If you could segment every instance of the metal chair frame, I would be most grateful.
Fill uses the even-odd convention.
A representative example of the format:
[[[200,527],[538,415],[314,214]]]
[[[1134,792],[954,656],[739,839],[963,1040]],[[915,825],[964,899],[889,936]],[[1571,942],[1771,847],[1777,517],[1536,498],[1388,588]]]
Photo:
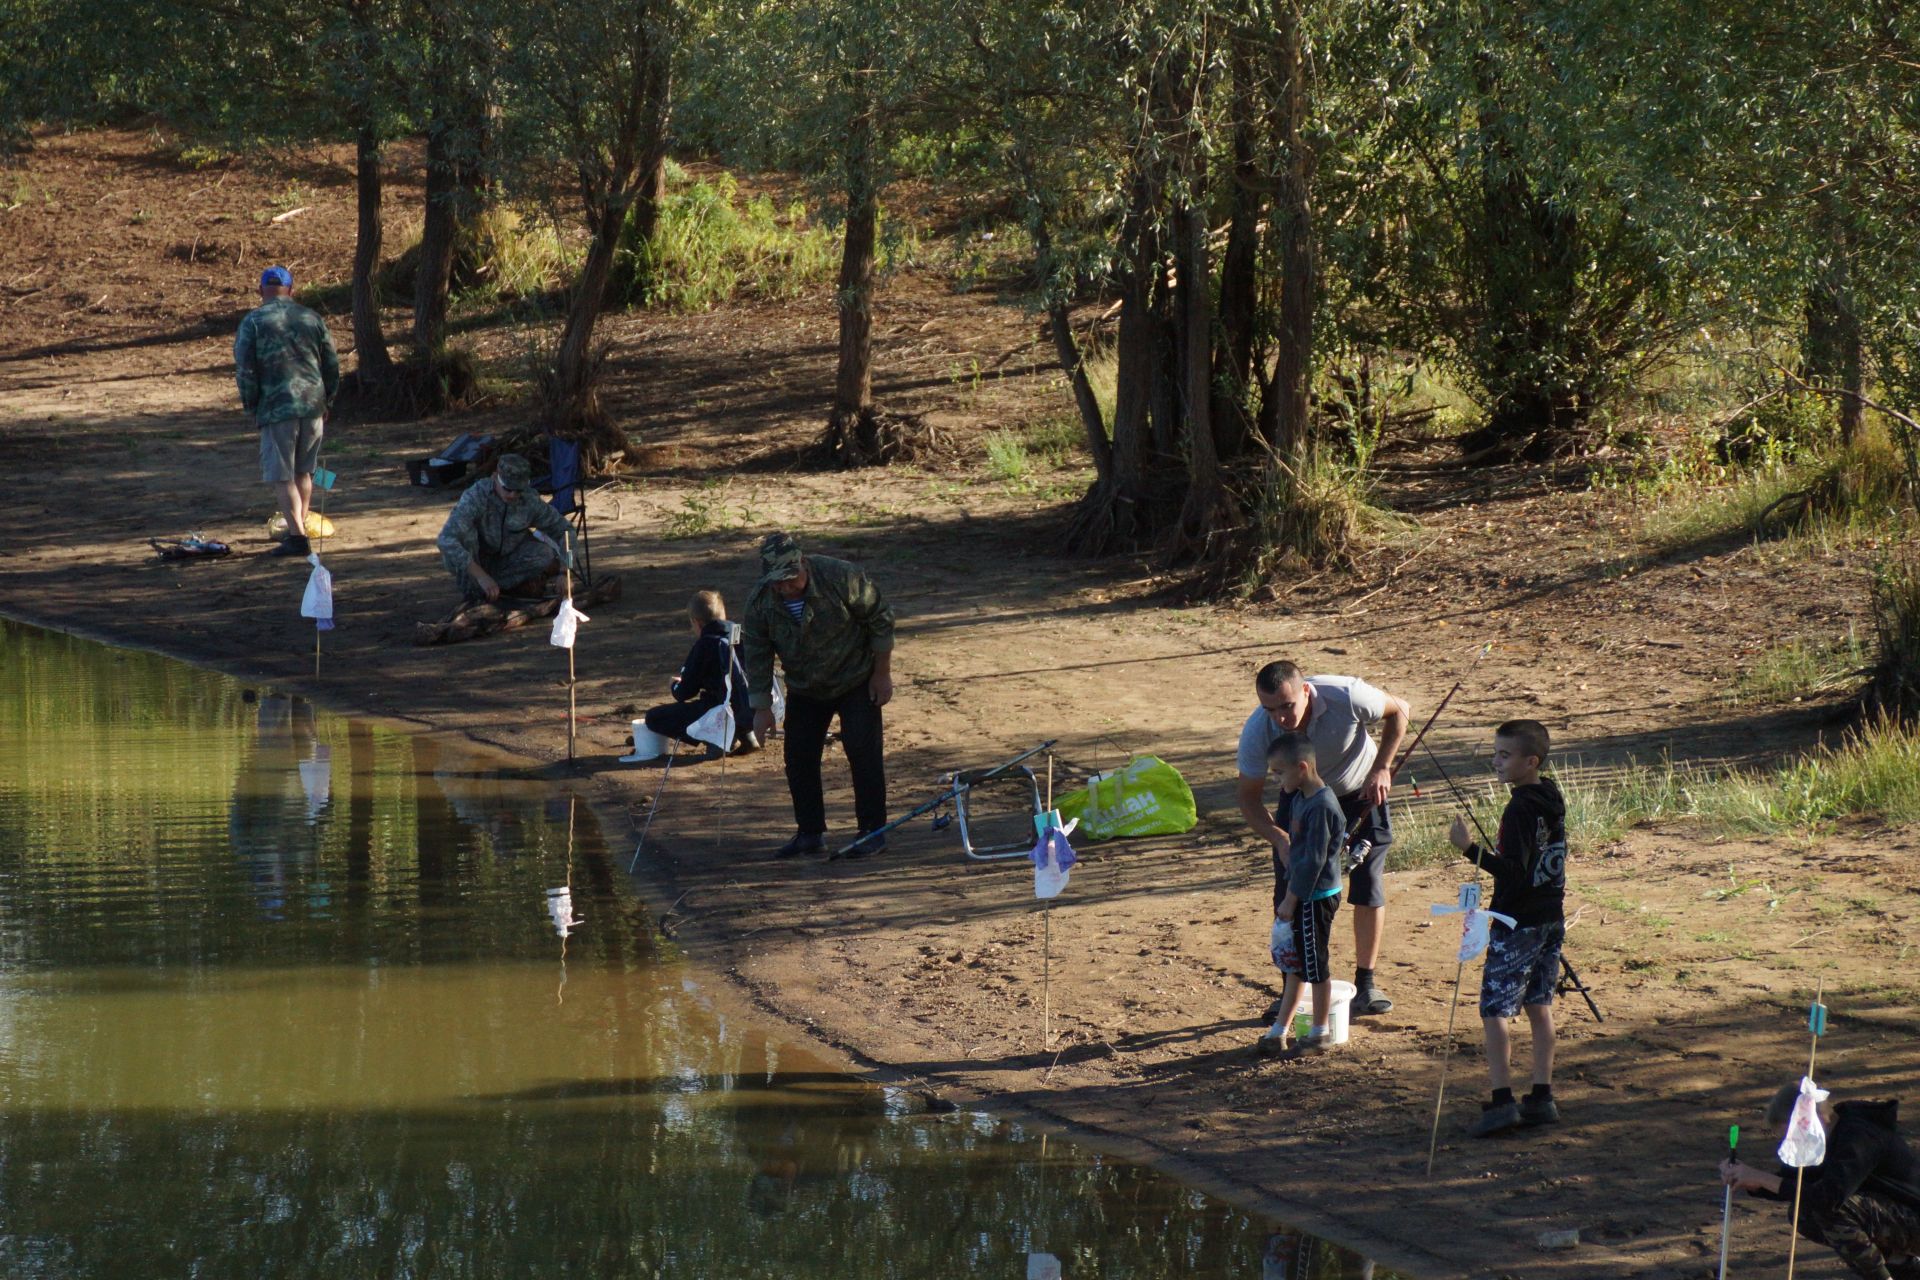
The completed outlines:
[[[1008,780],[1024,777],[1031,802],[1031,813],[1036,817],[1044,812],[1044,803],[1036,777],[1031,769],[1023,765],[995,770],[981,769],[954,773],[947,779],[953,795],[956,822],[963,852],[968,859],[974,861],[993,861],[1028,856],[1033,847],[1033,838],[1028,836],[1015,843],[975,846],[969,825],[972,814],[969,801],[972,792],[981,782]],[[996,775],[991,779],[984,778],[989,772]]]

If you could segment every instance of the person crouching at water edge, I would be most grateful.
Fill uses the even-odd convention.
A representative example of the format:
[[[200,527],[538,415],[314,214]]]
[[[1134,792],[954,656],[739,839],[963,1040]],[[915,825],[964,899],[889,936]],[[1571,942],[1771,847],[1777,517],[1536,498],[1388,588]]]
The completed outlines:
[[[531,466],[523,456],[510,453],[499,456],[494,473],[469,485],[450,513],[436,542],[445,566],[468,603],[497,601],[503,593],[524,597],[543,597],[549,581],[562,567],[553,547],[567,545],[570,554],[578,553],[572,525],[531,489]],[[544,534],[546,543],[534,534]]]
[[[1564,933],[1563,905],[1567,851],[1564,800],[1554,780],[1539,773],[1549,751],[1548,729],[1535,720],[1511,720],[1500,725],[1494,734],[1493,773],[1512,789],[1492,850],[1483,850],[1471,839],[1465,818],[1455,817],[1449,838],[1463,856],[1489,872],[1495,884],[1489,911],[1514,919],[1512,928],[1498,919],[1491,922],[1479,998],[1493,1095],[1467,1130],[1471,1136],[1486,1136],[1516,1127],[1549,1124],[1559,1119],[1551,1085],[1555,1044],[1552,1004],[1558,982]],[[1508,1022],[1524,1008],[1532,1031],[1532,1090],[1517,1103],[1512,1092]]]
[[[1339,802],[1318,774],[1315,745],[1304,734],[1290,733],[1274,741],[1267,754],[1282,789],[1276,819],[1283,842],[1274,844],[1274,909],[1276,922],[1291,925],[1292,965],[1281,960],[1285,977],[1278,1018],[1257,1046],[1261,1053],[1282,1053],[1290,1048],[1290,1027],[1303,983],[1311,990],[1311,1029],[1297,1046],[1301,1053],[1324,1053],[1333,1046],[1330,1027],[1331,989],[1328,942],[1341,895],[1341,860],[1345,845],[1345,821]]]
[[[701,746],[687,731],[695,722],[727,700],[729,668],[732,674],[731,697],[735,727],[733,750],[750,749],[761,745],[752,732],[747,677],[733,650],[724,599],[718,591],[702,590],[693,597],[688,610],[689,622],[697,639],[669,690],[676,701],[651,707],[645,714],[645,726],[658,735]]]
[[[813,856],[824,852],[826,824],[821,759],[830,725],[838,716],[842,746],[851,768],[859,839],[845,855],[854,858],[886,852],[885,836],[872,834],[887,824],[882,709],[892,697],[893,611],[864,571],[850,562],[803,552],[789,533],[767,534],[760,545],[761,577],[744,616],[742,647],[756,732],[764,741],[775,725],[772,704],[774,661],[777,656],[787,683],[784,764],[797,826],[796,835],[774,853],[775,857]]]
[[[1870,1280],[1920,1280],[1920,1207],[1920,1161],[1898,1131],[1897,1101],[1825,1101],[1817,1106],[1826,1135],[1826,1152],[1822,1163],[1804,1169],[1798,1234],[1833,1249],[1854,1275]],[[1728,1158],[1719,1166],[1723,1184],[1759,1197],[1791,1204],[1794,1198],[1796,1171],[1783,1163],[1766,1172]],[[1780,1086],[1765,1111],[1766,1123],[1785,1137],[1801,1087],[1797,1081]]]

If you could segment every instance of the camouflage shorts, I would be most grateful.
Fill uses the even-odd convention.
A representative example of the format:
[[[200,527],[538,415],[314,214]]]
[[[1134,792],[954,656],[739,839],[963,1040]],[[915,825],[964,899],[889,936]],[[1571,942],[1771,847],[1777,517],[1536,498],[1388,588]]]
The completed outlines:
[[[1486,954],[1481,987],[1480,1011],[1483,1018],[1510,1018],[1519,1013],[1523,1005],[1551,1005],[1557,987],[1564,930],[1564,922],[1512,929],[1495,920]]]

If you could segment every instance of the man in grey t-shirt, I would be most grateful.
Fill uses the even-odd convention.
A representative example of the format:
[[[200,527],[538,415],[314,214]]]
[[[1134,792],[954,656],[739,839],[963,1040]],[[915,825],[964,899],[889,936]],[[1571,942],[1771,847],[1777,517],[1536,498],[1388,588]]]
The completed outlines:
[[[1336,795],[1349,825],[1351,845],[1357,852],[1365,842],[1365,856],[1349,875],[1348,900],[1353,917],[1356,959],[1354,1014],[1384,1013],[1393,1005],[1375,989],[1374,978],[1384,921],[1384,860],[1392,835],[1387,799],[1391,786],[1391,763],[1407,731],[1411,716],[1409,703],[1358,678],[1342,676],[1306,676],[1295,663],[1280,660],[1261,668],[1254,681],[1260,707],[1246,721],[1239,738],[1237,803],[1251,830],[1274,846],[1284,849],[1287,838],[1263,802],[1268,750],[1277,737],[1300,730],[1314,743],[1323,780]],[[1380,740],[1376,746],[1370,730],[1379,726]]]

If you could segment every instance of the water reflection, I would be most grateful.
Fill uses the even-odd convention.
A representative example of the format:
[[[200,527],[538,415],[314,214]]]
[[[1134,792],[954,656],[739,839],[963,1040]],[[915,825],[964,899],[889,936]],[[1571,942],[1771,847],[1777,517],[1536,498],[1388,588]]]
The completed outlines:
[[[1146,1172],[976,1116],[932,1114],[914,1094],[851,1083],[805,1050],[741,1021],[652,929],[647,908],[622,887],[596,826],[551,793],[502,776],[442,747],[162,661],[0,623],[0,1273],[15,1277],[234,1276],[932,1277],[1054,1274],[1070,1277],[1361,1276],[1359,1261],[1311,1241],[1274,1246],[1273,1226]],[[547,891],[567,886],[574,925],[557,934]]]

